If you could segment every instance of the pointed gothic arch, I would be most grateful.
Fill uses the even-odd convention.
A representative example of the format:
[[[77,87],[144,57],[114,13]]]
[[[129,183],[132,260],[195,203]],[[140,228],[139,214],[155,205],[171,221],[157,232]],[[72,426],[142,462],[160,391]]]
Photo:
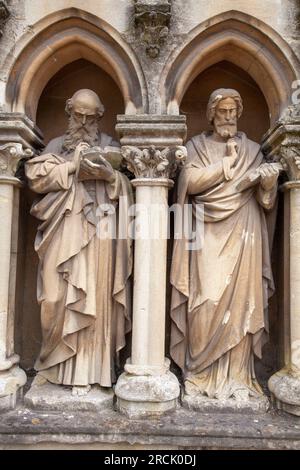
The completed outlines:
[[[75,8],[69,8],[46,16],[32,27],[32,31],[25,34],[17,43],[14,50],[6,59],[6,66],[10,71],[6,91],[6,98],[11,112],[22,112],[35,121],[38,102],[42,92],[49,80],[65,65],[81,58],[86,59],[97,65],[110,75],[119,87],[123,96],[125,113],[134,114],[147,112],[148,108],[146,88],[143,72],[133,50],[126,43],[115,29],[107,23],[91,14]]]
[[[181,48],[174,51],[168,60],[161,77],[161,84],[162,112],[169,114],[178,114],[180,104],[185,92],[196,76],[209,67],[221,61],[229,61],[243,69],[253,78],[260,88],[268,104],[271,124],[278,118],[285,107],[289,104],[292,91],[292,84],[300,75],[300,66],[296,56],[284,39],[273,29],[261,21],[246,14],[236,11],[228,11],[212,18],[196,27],[188,34],[185,42]]]

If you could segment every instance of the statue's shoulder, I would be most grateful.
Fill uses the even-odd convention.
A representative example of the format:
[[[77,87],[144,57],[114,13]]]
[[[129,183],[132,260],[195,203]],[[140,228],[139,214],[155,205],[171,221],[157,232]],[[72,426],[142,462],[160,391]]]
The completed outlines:
[[[64,138],[64,136],[59,136],[49,141],[43,152],[43,154],[48,153],[54,153],[59,154],[61,151]]]

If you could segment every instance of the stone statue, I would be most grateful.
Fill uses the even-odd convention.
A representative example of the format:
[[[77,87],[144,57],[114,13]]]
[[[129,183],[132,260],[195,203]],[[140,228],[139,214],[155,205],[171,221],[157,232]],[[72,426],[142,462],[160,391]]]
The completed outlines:
[[[31,213],[41,221],[34,245],[39,257],[38,288],[38,300],[41,306],[42,345],[40,355],[34,366],[38,372],[35,382],[38,386],[46,381],[56,384],[72,385],[72,395],[84,395],[91,389],[91,383],[110,388],[115,379],[115,355],[125,344],[125,334],[130,330],[130,300],[129,279],[132,269],[131,241],[127,238],[101,237],[101,231],[106,223],[107,212],[98,210],[110,203],[116,211],[117,223],[126,223],[127,210],[133,199],[128,179],[105,159],[105,149],[120,147],[113,139],[99,130],[99,123],[105,109],[94,91],[84,89],[76,92],[71,99],[67,100],[66,111],[69,115],[69,126],[65,135],[54,139],[48,144],[43,154],[27,161],[26,172],[30,188],[44,196],[31,208]],[[81,157],[87,149],[95,149],[100,154],[98,163]]]
[[[188,162],[181,172],[178,183],[178,201],[182,206],[189,201],[193,207],[193,220],[197,204],[203,205],[204,230],[202,248],[188,251],[185,238],[175,240],[171,272],[172,294],[171,314],[172,318],[171,355],[183,371],[186,396],[247,400],[253,397],[258,398],[263,394],[254,372],[254,354],[260,358],[268,327],[266,313],[268,298],[274,290],[270,261],[269,243],[264,209],[271,210],[276,199],[278,171],[275,165],[264,163],[259,144],[252,141],[242,132],[237,132],[237,121],[243,110],[241,97],[237,91],[230,89],[217,89],[210,97],[207,109],[208,120],[213,126],[213,132],[204,132],[187,142]],[[250,177],[256,172],[260,177]]]

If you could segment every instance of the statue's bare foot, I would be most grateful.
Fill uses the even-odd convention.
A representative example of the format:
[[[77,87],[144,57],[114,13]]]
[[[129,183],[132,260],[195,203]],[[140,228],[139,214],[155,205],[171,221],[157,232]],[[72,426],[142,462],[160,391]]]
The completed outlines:
[[[76,397],[77,395],[78,397],[87,395],[87,394],[91,389],[91,385],[86,385],[88,386],[73,386],[72,391],[72,395]]]
[[[235,391],[233,395],[234,398],[239,401],[248,401],[250,397],[249,394],[249,390],[245,388],[241,388],[236,390]]]
[[[48,383],[47,379],[42,376],[43,375],[37,374],[33,380],[31,387],[36,386],[41,386],[47,383]]]

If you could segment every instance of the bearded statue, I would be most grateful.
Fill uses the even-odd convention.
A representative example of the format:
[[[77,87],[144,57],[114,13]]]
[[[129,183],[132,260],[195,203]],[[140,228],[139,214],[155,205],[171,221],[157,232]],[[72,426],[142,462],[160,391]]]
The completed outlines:
[[[261,397],[262,390],[256,378],[254,363],[255,356],[261,359],[262,347],[266,341],[268,329],[267,311],[268,299],[274,290],[270,258],[270,251],[265,212],[271,210],[276,200],[278,169],[272,165],[264,162],[260,146],[237,129],[237,122],[243,111],[242,98],[235,89],[217,89],[210,97],[207,108],[207,118],[213,127],[212,131],[202,133],[192,138],[187,144],[187,163],[181,172],[178,184],[178,202],[182,206],[188,203],[192,205],[194,223],[197,216],[197,208],[203,208],[203,240],[199,248],[188,251],[185,239],[175,239],[171,275],[171,282],[173,286],[171,314],[172,318],[171,355],[183,372],[186,396],[200,399],[249,401]]]
[[[103,236],[108,213],[100,208],[110,207],[116,215],[116,224],[126,224],[128,207],[133,201],[128,179],[105,158],[105,149],[112,147],[116,150],[120,145],[100,130],[100,124],[105,108],[94,91],[84,89],[76,92],[66,103],[66,111],[69,116],[69,125],[65,134],[50,141],[43,154],[28,161],[26,165],[26,173],[30,188],[42,196],[32,205],[31,214],[41,220],[35,242],[35,249],[39,257],[38,288],[37,295],[41,310],[42,347],[34,368],[39,372],[34,383],[41,384],[48,381],[54,384],[71,385],[74,395],[85,395],[94,383],[104,387],[111,387],[116,379],[115,365],[117,354],[125,346],[125,335],[130,329],[130,297],[129,280],[132,268],[131,239]],[[99,154],[98,164],[83,158],[90,150]]]

